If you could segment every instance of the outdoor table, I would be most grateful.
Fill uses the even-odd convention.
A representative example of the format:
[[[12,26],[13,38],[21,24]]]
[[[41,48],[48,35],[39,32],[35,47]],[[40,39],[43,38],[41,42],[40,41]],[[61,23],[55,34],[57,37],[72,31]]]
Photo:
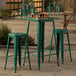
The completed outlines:
[[[37,22],[37,45],[38,49],[37,47],[38,57],[38,70],[40,70],[40,52],[42,52],[42,62],[44,62],[44,32],[45,22],[52,22],[53,23],[53,27],[55,40],[55,48],[56,46],[56,39],[55,26],[55,21],[54,23],[55,18],[54,17],[44,18],[37,18],[39,19],[35,18],[27,18],[23,17],[25,18],[21,18],[28,21],[27,25],[31,25],[30,24],[31,21],[36,22]],[[59,65],[58,55],[57,57],[57,64]],[[58,49],[56,49],[56,53],[58,54],[57,51],[58,53]],[[47,24],[47,26],[48,26],[48,25]]]
[[[67,29],[67,26],[71,21],[70,21],[73,15],[74,17],[76,14],[76,13],[64,13],[62,14],[64,17],[63,28],[63,29]],[[71,17],[68,17],[69,16]],[[68,18],[68,19],[67,20],[67,18]],[[74,23],[75,23],[76,22],[74,22]],[[73,22],[72,22],[72,23],[73,23]]]

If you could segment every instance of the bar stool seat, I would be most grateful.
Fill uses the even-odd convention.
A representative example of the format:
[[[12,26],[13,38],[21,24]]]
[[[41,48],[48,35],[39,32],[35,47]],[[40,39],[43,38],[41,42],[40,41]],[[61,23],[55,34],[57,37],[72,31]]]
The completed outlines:
[[[8,56],[9,46],[10,38],[13,38],[14,40],[14,71],[16,74],[17,62],[17,55],[19,58],[19,66],[21,66],[21,38],[25,37],[23,38],[25,38],[25,43],[26,41],[25,46],[25,53],[27,48],[27,50],[28,58],[27,56],[29,63],[29,67],[31,71],[30,57],[29,54],[28,42],[27,35],[26,33],[9,33],[8,37],[7,46],[6,57],[4,69],[6,69],[7,61]],[[18,56],[17,54],[18,52]]]
[[[69,49],[70,59],[72,62],[71,50],[70,46],[69,33],[67,29],[56,29],[55,32],[56,30],[57,40],[57,47],[61,47],[61,53],[62,65],[64,62],[64,34],[67,34],[68,45]],[[54,30],[52,30],[51,41],[50,46],[49,57],[48,61],[50,62],[50,58],[52,47],[53,36]],[[59,53],[58,54],[59,56]]]
[[[12,37],[13,38],[17,36],[20,37],[26,37],[26,34],[24,33],[9,33],[9,37]]]

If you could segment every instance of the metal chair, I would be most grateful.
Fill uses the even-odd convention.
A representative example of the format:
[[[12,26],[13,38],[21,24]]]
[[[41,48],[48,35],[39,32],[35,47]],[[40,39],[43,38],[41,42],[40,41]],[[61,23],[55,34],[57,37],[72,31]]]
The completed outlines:
[[[32,13],[36,15],[37,13],[36,14],[36,10],[33,6],[31,9],[31,5],[26,4],[22,4],[22,8],[20,10],[19,8],[20,14],[21,19],[23,16],[30,17],[30,16]]]
[[[59,16],[60,14],[60,6],[58,4],[54,3],[49,3],[49,7],[48,5],[47,9],[49,13],[49,16],[53,11],[54,13],[54,15],[57,11]]]

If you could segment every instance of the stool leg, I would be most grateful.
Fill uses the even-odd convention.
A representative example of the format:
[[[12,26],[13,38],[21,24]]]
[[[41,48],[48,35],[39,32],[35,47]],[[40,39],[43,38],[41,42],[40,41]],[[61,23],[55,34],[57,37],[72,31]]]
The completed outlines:
[[[42,21],[41,32],[42,30],[41,35],[41,44],[42,48],[41,46],[42,56],[42,64],[44,61],[44,32],[42,32],[46,29],[44,27],[45,23],[43,22]]]
[[[59,62],[59,52],[60,40],[60,34],[57,34],[57,42],[56,49],[57,49],[56,53],[57,57],[57,65],[58,63],[59,64],[58,60]],[[60,65],[58,65],[58,66],[59,66]]]
[[[17,62],[17,52],[18,40],[17,38],[14,38],[14,71],[16,74]]]
[[[18,51],[19,61],[19,65],[21,68],[21,38],[18,38]]]
[[[50,16],[50,6],[48,7],[49,13]]]
[[[58,15],[60,15],[60,6],[56,7],[58,8]]]
[[[7,61],[8,56],[9,46],[9,38],[8,36],[7,47],[6,57],[4,69],[6,69]]]
[[[24,57],[23,67],[25,65],[25,61],[26,55],[26,50],[27,48],[28,59],[29,63],[29,67],[30,71],[31,69],[30,57],[29,53],[28,42],[26,38],[25,48]]]
[[[55,28],[55,24],[53,20],[53,30],[55,42],[56,51],[57,55],[57,64],[59,67],[59,58],[58,54],[59,50],[58,51],[57,46],[56,35]]]
[[[50,46],[49,57],[48,62],[50,62],[50,58],[52,47],[53,36],[53,32],[52,30],[51,39]]]
[[[25,47],[24,56],[23,67],[25,65],[25,61],[26,55],[26,48],[27,44],[25,42]],[[25,39],[25,41],[26,41],[26,40]]]
[[[62,31],[61,30],[60,36],[60,38],[61,42],[60,40],[61,44],[61,53],[62,65],[64,62],[64,35]]]
[[[70,59],[72,62],[71,50],[70,45],[69,34],[67,32],[67,36],[68,44],[69,49]]]
[[[30,71],[31,70],[31,66],[30,59],[29,51],[28,44],[28,40],[27,43],[27,52],[28,56],[29,66]]]

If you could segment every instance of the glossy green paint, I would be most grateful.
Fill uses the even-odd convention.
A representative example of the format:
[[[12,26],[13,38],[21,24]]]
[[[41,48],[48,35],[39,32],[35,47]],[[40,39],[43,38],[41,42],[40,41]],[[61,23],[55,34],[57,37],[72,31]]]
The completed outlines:
[[[9,33],[8,37],[7,48],[6,56],[5,65],[4,69],[6,69],[7,60],[8,56],[9,46],[9,39],[12,38],[14,39],[14,71],[16,74],[17,64],[17,55],[19,58],[19,65],[21,68],[21,39],[22,37],[26,38],[26,42],[25,40],[26,43],[25,48],[26,46],[28,57],[28,59],[29,61],[30,59],[29,55],[30,56],[28,53],[29,53],[28,42],[27,37],[28,35],[24,33]],[[30,61],[29,62],[29,67],[31,71],[31,66]]]

